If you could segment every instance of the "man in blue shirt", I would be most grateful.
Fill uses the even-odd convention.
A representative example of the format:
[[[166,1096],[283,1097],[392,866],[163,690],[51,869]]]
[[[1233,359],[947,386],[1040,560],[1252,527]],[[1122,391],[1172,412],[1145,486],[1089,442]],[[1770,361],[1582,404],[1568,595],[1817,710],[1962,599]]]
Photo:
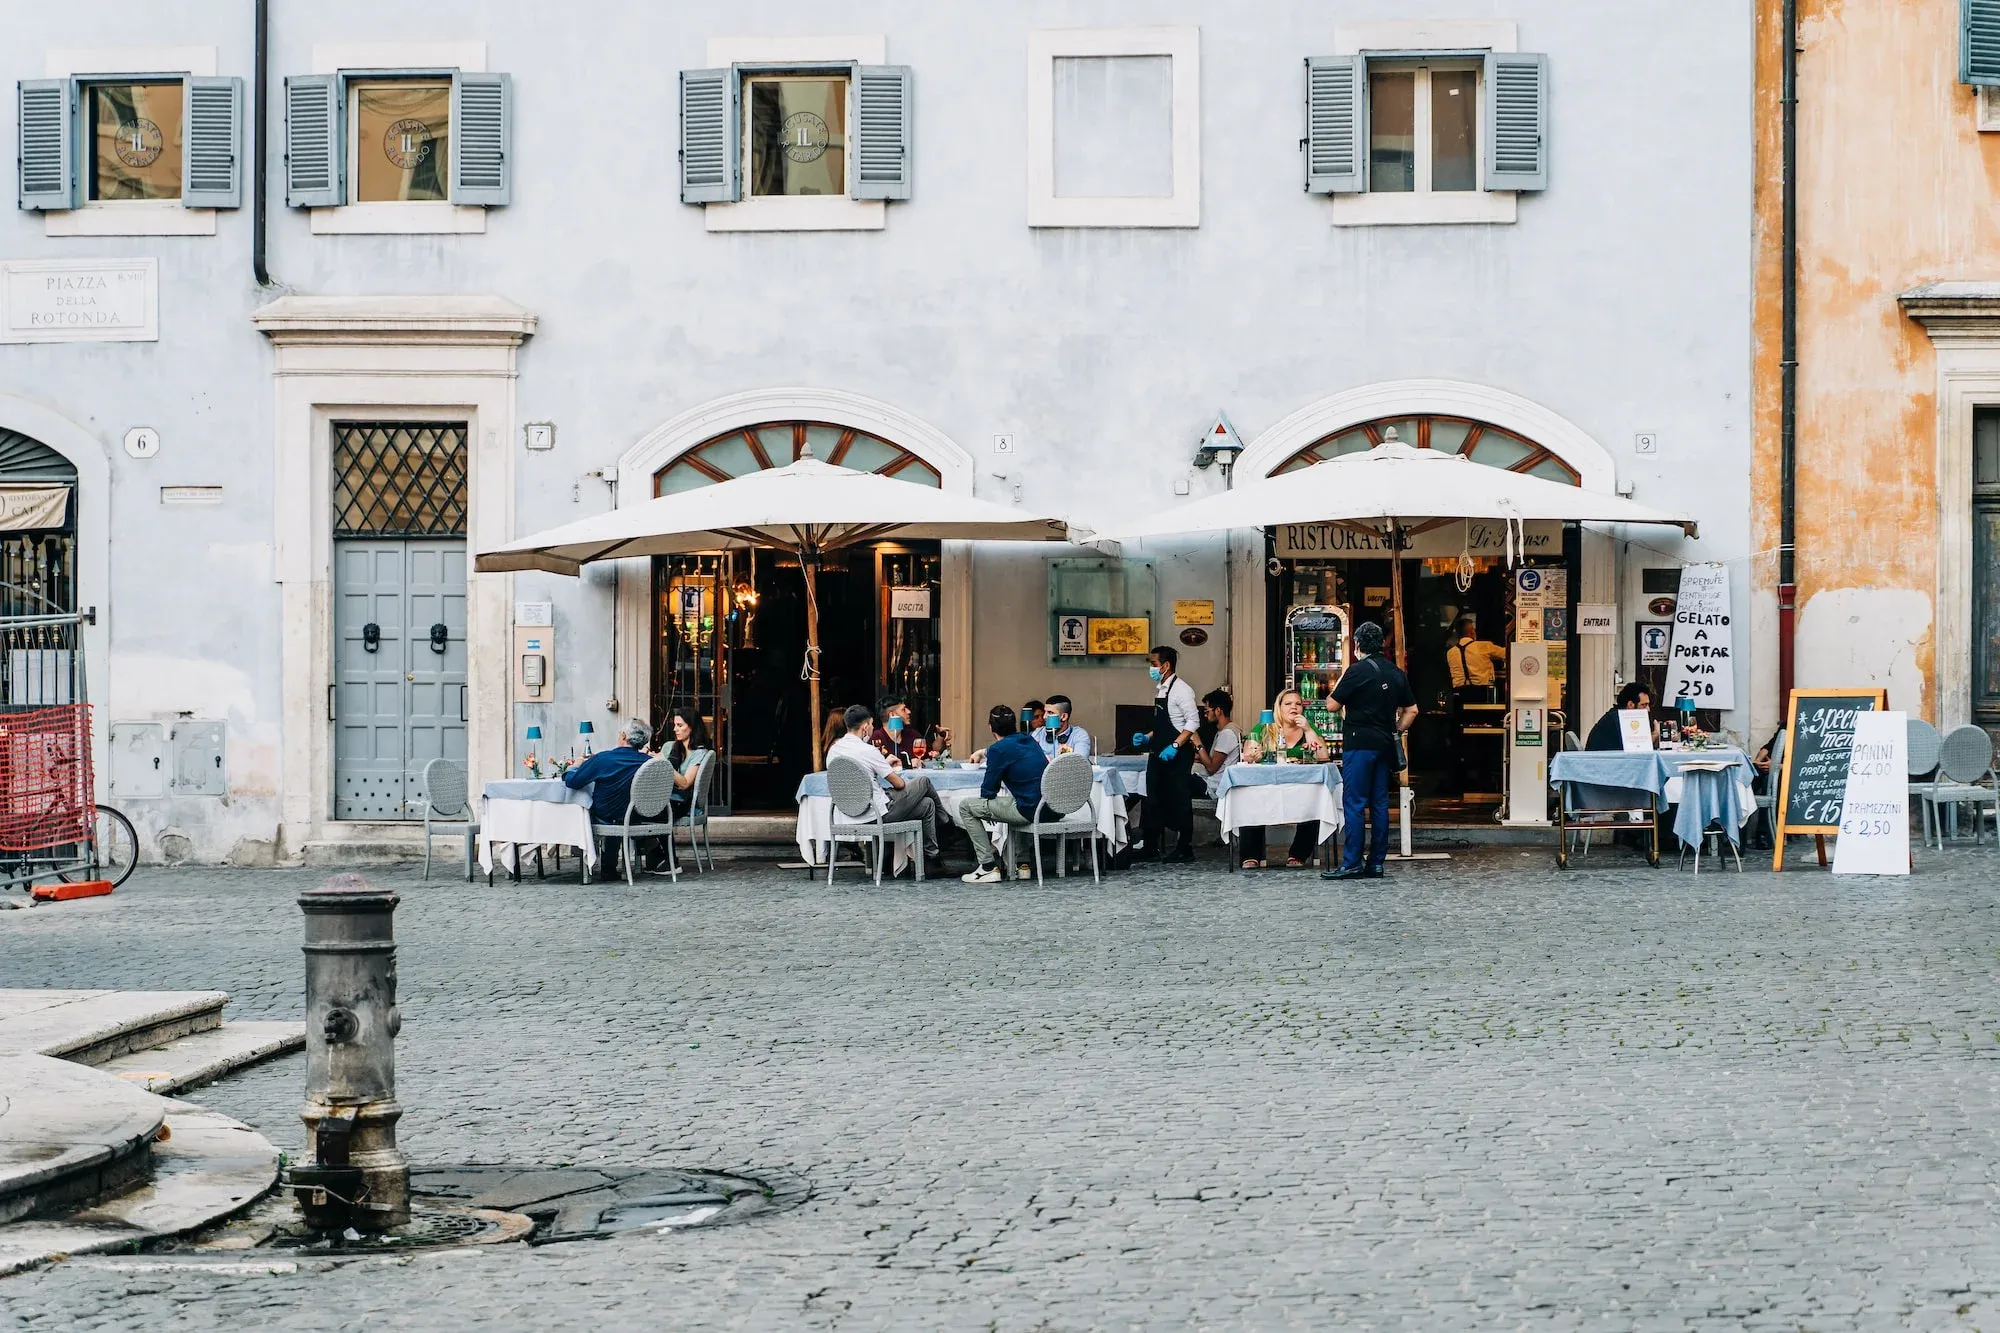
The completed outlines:
[[[991,820],[1017,826],[1027,826],[1041,800],[1041,780],[1049,762],[1034,734],[1017,732],[1016,712],[1008,705],[997,705],[989,711],[989,726],[996,739],[985,750],[985,767],[979,799],[964,801],[957,814],[958,823],[973,845],[977,868],[961,877],[968,883],[996,882],[1002,879],[993,842],[984,822]],[[1016,872],[1020,878],[1028,878],[1029,871],[1024,866]]]
[[[619,746],[599,752],[573,766],[563,777],[564,784],[572,789],[591,788],[590,816],[593,824],[622,825],[626,815],[633,778],[639,768],[653,757],[645,751],[651,740],[651,731],[646,723],[636,718],[628,721]],[[608,851],[600,869],[607,873],[614,868],[615,851]]]
[[[1066,695],[1054,694],[1046,699],[1043,726],[1035,732],[1045,756],[1052,760],[1066,750],[1089,757],[1092,753],[1092,740],[1087,730],[1071,720],[1073,703]]]

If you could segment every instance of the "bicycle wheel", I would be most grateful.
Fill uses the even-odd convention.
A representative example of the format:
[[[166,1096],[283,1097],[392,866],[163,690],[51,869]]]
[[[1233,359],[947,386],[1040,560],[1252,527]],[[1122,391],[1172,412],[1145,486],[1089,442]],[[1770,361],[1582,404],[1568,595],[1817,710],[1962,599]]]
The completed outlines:
[[[111,807],[97,804],[91,843],[77,847],[80,857],[87,860],[88,866],[55,871],[58,878],[66,883],[94,879],[108,879],[115,887],[125,882],[136,866],[138,855],[138,841],[135,828],[126,816]]]

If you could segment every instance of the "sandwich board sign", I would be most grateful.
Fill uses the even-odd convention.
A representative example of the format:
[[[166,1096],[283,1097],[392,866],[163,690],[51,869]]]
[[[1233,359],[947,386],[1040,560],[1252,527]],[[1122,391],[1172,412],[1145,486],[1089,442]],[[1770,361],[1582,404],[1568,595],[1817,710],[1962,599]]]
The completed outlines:
[[[1673,706],[1683,699],[1692,699],[1696,708],[1728,711],[1735,707],[1733,693],[1733,630],[1731,625],[1729,576],[1725,564],[1715,563],[1682,567],[1669,654],[1665,705]]]
[[[1870,711],[1855,716],[1832,872],[1836,874],[1906,875],[1910,873],[1908,830],[1907,713]]]
[[[1827,866],[1826,837],[1840,832],[1857,716],[1867,712],[1882,712],[1886,707],[1886,692],[1881,689],[1852,688],[1848,689],[1797,689],[1792,692],[1787,722],[1786,745],[1779,796],[1772,810],[1775,817],[1773,871],[1782,871],[1787,834],[1814,835],[1820,866]]]

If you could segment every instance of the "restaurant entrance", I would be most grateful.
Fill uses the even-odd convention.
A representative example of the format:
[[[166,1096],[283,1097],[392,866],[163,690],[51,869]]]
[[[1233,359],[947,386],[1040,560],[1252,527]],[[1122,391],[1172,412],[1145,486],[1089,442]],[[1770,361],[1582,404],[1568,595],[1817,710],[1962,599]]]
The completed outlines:
[[[827,719],[810,719],[804,576],[796,556],[760,548],[721,553],[662,557],[654,560],[654,661],[651,717],[663,727],[676,709],[694,708],[709,726],[721,759],[713,802],[717,812],[744,813],[794,809],[797,783],[809,771]],[[821,646],[816,663],[824,708],[833,712],[891,691],[908,695],[915,726],[926,731],[939,721],[939,554],[936,543],[882,543],[838,549],[820,566],[816,582]]]

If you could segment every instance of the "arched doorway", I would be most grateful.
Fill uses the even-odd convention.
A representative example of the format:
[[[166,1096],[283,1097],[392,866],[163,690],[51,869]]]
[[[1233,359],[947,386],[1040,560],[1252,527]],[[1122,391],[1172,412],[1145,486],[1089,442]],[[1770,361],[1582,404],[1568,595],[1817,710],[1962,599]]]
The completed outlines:
[[[1521,636],[1542,639],[1550,646],[1549,674],[1565,724],[1578,715],[1574,614],[1581,590],[1581,532],[1558,522],[1527,524],[1521,567],[1535,570],[1536,594],[1531,604],[1500,541],[1498,526],[1458,522],[1415,531],[1400,554],[1409,676],[1422,711],[1410,737],[1409,759],[1420,819],[1444,824],[1484,822],[1503,797],[1508,647]],[[1300,608],[1338,606],[1355,626],[1373,620],[1388,629],[1392,552],[1347,550],[1289,530],[1274,532],[1267,585],[1268,674],[1275,688],[1296,674],[1291,626]],[[1268,471],[1273,475],[1292,473],[1392,442],[1461,455],[1477,464],[1571,486],[1582,484],[1579,470],[1524,431],[1463,414],[1406,412],[1341,424],[1290,448]],[[1328,711],[1314,721],[1328,730],[1340,725]]]
[[[75,497],[77,470],[70,460],[45,444],[19,432],[0,428],[0,620],[75,613],[78,603]],[[68,702],[68,656],[79,647],[77,624],[19,626],[11,623],[0,634],[0,704],[15,708]]]
[[[799,777],[813,767],[808,738],[821,730],[803,721],[807,703],[804,576],[795,559],[773,551],[743,550],[656,558],[653,562],[651,715],[664,724],[674,711],[691,708],[708,721],[723,759],[716,797],[720,808],[735,811],[791,809]],[[843,549],[816,575],[822,633],[817,669],[826,706],[839,707],[895,692],[909,698],[915,726],[925,732],[941,722],[941,554],[937,543],[881,543]],[[788,464],[808,452],[824,461],[937,489],[941,471],[912,450],[858,427],[808,418],[735,425],[680,452],[652,473],[652,495],[675,494]],[[912,489],[912,509],[923,505],[921,490]]]

